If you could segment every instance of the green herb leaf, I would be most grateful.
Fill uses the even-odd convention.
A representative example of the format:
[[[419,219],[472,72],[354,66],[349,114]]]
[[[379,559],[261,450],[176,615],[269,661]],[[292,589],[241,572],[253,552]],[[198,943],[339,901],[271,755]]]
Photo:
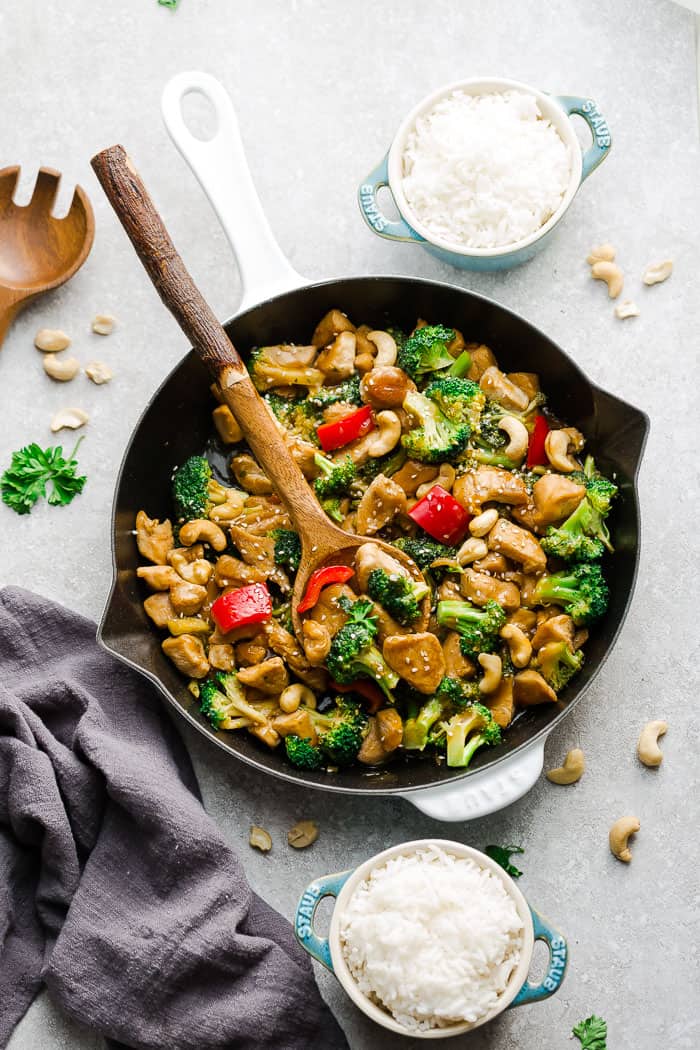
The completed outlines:
[[[179,3],[179,0],[158,0],[158,4],[161,6],[164,6],[174,10],[176,9]]]
[[[518,878],[523,874],[517,867],[510,862],[511,855],[525,853],[523,847],[515,845],[506,846],[486,845],[484,852],[495,861],[513,878]]]
[[[573,1028],[572,1033],[581,1041],[581,1050],[607,1050],[607,1025],[606,1021],[595,1015],[591,1015],[590,1017],[582,1021]]]
[[[66,505],[71,502],[75,495],[81,492],[87,479],[76,474],[77,463],[75,456],[82,437],[68,458],[64,458],[62,447],[50,447],[44,450],[38,444],[33,443],[13,453],[11,463],[0,479],[0,494],[4,503],[19,514],[28,514],[39,498],[46,496],[49,484],[48,501],[50,505]]]

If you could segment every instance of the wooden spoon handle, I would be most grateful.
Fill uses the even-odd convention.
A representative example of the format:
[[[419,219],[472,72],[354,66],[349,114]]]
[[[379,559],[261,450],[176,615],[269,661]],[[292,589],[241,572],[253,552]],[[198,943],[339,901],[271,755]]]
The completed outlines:
[[[333,528],[316,500],[296,463],[291,456],[280,432],[251,381],[245,366],[223,328],[194,283],[174,245],[142,181],[121,145],[116,145],[94,156],[91,164],[106,194],[162,300],[178,322],[192,345],[219,383],[224,399],[234,413],[253,453],[284,499],[297,530],[311,539],[316,530],[328,531]]]
[[[8,289],[0,287],[0,348],[2,345],[6,335],[21,305],[21,302],[17,293]]]

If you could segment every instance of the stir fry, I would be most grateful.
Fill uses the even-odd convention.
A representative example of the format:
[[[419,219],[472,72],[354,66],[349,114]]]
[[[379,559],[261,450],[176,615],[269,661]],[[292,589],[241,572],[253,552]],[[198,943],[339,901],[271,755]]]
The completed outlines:
[[[184,676],[203,716],[220,732],[246,731],[270,748],[282,748],[291,766],[333,774],[356,764],[371,767],[420,756],[464,770],[479,749],[496,746],[519,712],[534,705],[554,703],[583,665],[588,628],[607,612],[608,590],[600,563],[613,546],[606,521],[618,487],[598,471],[579,431],[563,424],[549,411],[537,374],[503,372],[488,346],[466,342],[459,330],[419,320],[411,333],[357,327],[338,309],[320,321],[308,344],[259,347],[249,354],[250,376],[325,512],[345,529],[366,538],[351,565],[328,565],[313,573],[298,608],[303,628],[301,641],[292,632],[290,597],[301,554],[299,538],[270,480],[252,455],[228,406],[219,402],[211,412],[218,441],[227,450],[228,476],[216,477],[206,457],[192,456],[174,472],[172,519],[160,521],[140,510],[135,535],[144,564],[137,572],[152,593],[144,602],[145,613],[166,635],[161,648]],[[374,540],[387,541],[414,561],[424,576],[421,582]]]

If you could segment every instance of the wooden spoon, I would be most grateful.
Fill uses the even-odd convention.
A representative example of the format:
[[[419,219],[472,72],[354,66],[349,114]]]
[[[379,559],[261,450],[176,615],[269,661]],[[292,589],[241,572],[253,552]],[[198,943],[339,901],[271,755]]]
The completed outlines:
[[[80,187],[76,187],[70,209],[65,217],[58,219],[51,215],[61,177],[60,173],[48,168],[40,168],[30,204],[24,207],[14,204],[13,197],[21,168],[14,166],[0,170],[0,347],[16,313],[31,299],[66,282],[80,267],[88,256],[94,237],[94,216],[88,197]]]
[[[245,366],[221,325],[195,285],[175,247],[145,187],[122,146],[116,145],[96,155],[91,161],[94,171],[162,300],[218,383],[224,400],[234,414],[255,457],[282,497],[301,540],[302,554],[292,597],[292,614],[295,633],[302,640],[301,621],[296,609],[312,572],[328,564],[353,564],[357,548],[368,542],[376,543],[406,567],[414,579],[424,582],[421,572],[410,558],[384,541],[350,534],[341,529],[327,517],[288,450],[283,437],[254,386]],[[427,597],[423,602],[421,620],[413,626],[422,631],[428,620],[430,603]]]

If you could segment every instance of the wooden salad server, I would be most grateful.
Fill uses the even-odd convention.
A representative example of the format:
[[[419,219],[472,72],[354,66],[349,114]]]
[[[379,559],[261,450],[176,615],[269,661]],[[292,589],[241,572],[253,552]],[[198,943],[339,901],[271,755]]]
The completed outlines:
[[[302,641],[301,622],[297,608],[312,572],[328,564],[352,564],[356,549],[370,540],[366,537],[346,533],[328,518],[288,450],[283,437],[252,382],[244,364],[223,328],[195,285],[174,245],[143,183],[122,146],[116,145],[97,154],[91,161],[93,169],[144,267],[163,301],[220,387],[223,399],[235,416],[254,455],[284,501],[301,541],[301,560],[292,595],[292,614],[295,633]],[[371,537],[371,542],[376,543],[405,566],[415,580],[424,582],[421,572],[410,558],[389,544]],[[428,620],[430,601],[423,600],[421,621],[414,625],[416,630],[423,630]]]
[[[76,187],[69,211],[64,218],[56,218],[51,213],[61,178],[60,173],[48,168],[40,168],[30,203],[26,206],[15,205],[13,198],[21,168],[14,166],[0,170],[0,347],[16,313],[31,299],[64,283],[75,274],[88,256],[94,237],[94,216],[88,197],[80,187]]]

